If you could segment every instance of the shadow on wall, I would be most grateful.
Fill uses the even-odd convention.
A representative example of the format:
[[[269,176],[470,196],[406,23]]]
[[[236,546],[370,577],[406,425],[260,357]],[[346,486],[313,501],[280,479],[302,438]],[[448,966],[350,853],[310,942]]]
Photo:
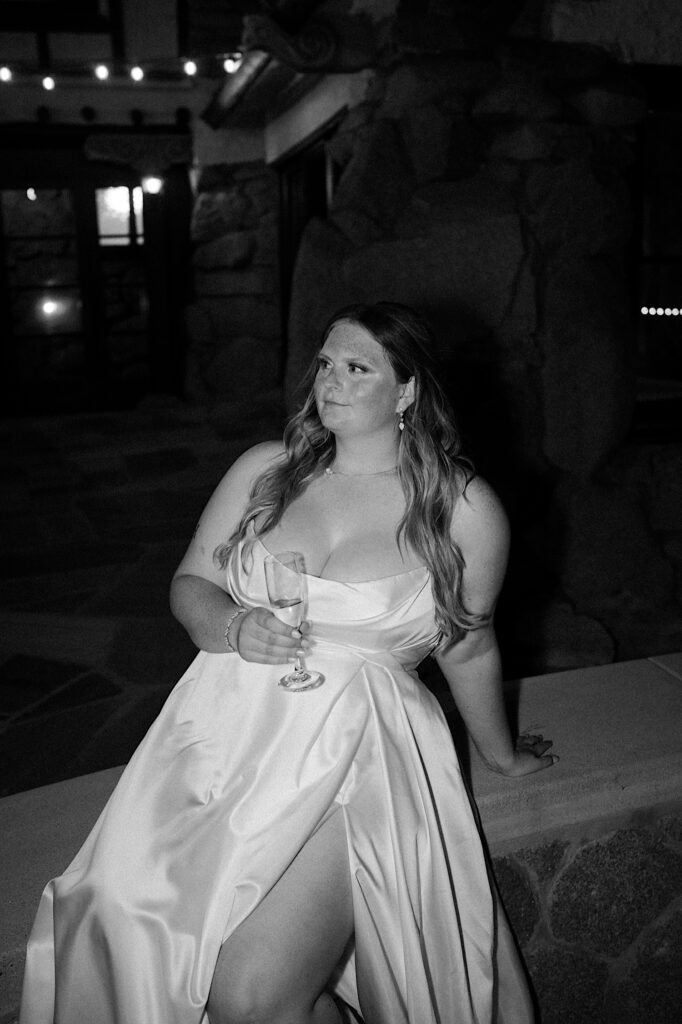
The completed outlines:
[[[604,103],[578,119],[570,114],[567,97],[584,79],[589,54],[561,53],[562,74],[558,80],[547,49],[512,60],[424,58],[377,75],[366,101],[348,114],[329,146],[340,177],[327,220],[313,219],[305,229],[293,277],[287,379],[289,401],[331,312],[349,302],[385,299],[409,303],[427,313],[441,342],[445,382],[477,465],[499,491],[512,520],[514,549],[499,618],[509,654],[508,674],[518,665],[536,673],[678,650],[682,639],[682,522],[682,447],[673,443],[646,451],[628,442],[636,387],[630,289],[622,267],[632,219],[624,170],[632,125],[646,113],[637,91],[618,93],[618,72],[595,57],[591,73]]]

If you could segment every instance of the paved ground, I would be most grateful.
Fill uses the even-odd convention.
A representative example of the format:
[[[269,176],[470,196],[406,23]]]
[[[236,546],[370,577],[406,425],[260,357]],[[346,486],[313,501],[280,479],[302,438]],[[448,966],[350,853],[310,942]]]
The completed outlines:
[[[219,410],[209,417],[170,399],[152,399],[133,412],[0,422],[0,726],[0,796],[121,763],[128,758],[175,681],[194,655],[193,646],[167,610],[168,584],[206,500],[232,459],[253,442],[281,434],[280,397],[270,395],[244,409]]]

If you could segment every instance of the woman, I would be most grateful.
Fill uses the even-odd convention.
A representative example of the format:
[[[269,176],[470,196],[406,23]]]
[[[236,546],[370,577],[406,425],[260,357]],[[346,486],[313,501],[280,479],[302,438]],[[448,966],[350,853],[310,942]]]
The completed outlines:
[[[346,307],[326,329],[306,404],[287,427],[283,444],[259,444],[235,462],[211,498],[171,585],[171,609],[201,650],[131,760],[90,837],[68,870],[46,888],[30,943],[20,1024],[247,1024],[338,1024],[351,1006],[369,1024],[521,1024],[532,1019],[528,994],[506,922],[493,894],[474,818],[444,716],[413,670],[426,655],[435,654],[477,748],[491,769],[514,777],[554,763],[541,736],[512,741],[504,715],[492,614],[506,565],[507,523],[495,495],[460,456],[458,439],[428,357],[429,332],[414,312],[397,304]],[[305,557],[309,621],[294,629],[272,613],[263,566],[267,554],[294,549]],[[276,684],[297,651],[325,679],[320,687],[296,695]]]

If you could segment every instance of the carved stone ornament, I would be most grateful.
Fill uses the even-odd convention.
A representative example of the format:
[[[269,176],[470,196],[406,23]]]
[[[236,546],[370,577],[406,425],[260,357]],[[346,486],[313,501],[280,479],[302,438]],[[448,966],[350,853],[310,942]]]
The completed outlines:
[[[337,35],[327,23],[319,19],[312,19],[299,31],[295,33],[287,32],[268,16],[255,14],[244,16],[241,45],[244,50],[261,50],[276,57],[284,64],[300,72],[327,70],[334,66],[338,45]]]
[[[128,165],[143,175],[162,175],[171,164],[190,164],[192,160],[191,140],[189,136],[171,135],[136,135],[109,134],[89,136],[85,142],[84,151],[87,159],[95,161],[105,161]]]

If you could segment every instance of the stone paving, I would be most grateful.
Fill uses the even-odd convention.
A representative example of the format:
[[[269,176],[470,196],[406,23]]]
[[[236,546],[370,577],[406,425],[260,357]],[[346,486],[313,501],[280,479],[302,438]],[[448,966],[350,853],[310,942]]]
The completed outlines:
[[[200,412],[174,399],[152,398],[135,411],[0,422],[0,796],[115,765],[127,760],[168,693],[193,656],[194,647],[168,611],[168,584],[208,496],[234,458],[251,443],[282,434],[281,398],[276,392],[249,403]]]

